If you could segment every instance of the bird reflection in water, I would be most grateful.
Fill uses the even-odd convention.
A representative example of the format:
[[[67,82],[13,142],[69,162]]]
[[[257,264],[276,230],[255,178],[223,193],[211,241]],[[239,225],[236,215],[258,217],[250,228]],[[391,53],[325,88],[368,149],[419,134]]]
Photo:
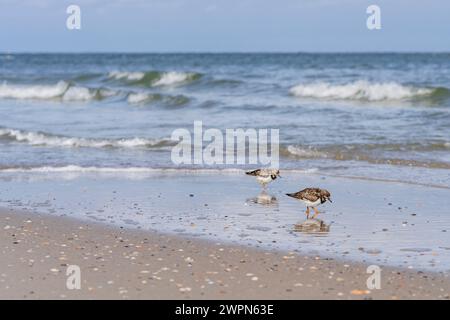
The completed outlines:
[[[330,230],[330,225],[327,225],[323,220],[317,219],[308,219],[306,220],[298,223],[294,225],[294,231],[296,232],[309,233],[314,234],[316,233],[321,234],[328,233]]]
[[[265,205],[276,205],[277,203],[277,199],[275,196],[268,194],[264,189],[262,192],[255,197],[247,200],[247,201],[258,204]]]

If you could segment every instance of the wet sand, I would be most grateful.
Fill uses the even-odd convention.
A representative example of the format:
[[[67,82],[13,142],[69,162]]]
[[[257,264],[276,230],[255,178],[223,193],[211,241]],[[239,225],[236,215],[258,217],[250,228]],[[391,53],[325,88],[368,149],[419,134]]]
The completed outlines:
[[[450,289],[450,280],[446,274],[383,267],[381,274],[381,289],[368,290],[366,284],[367,276],[365,264],[291,253],[215,243],[211,241],[186,238],[147,231],[132,230],[69,218],[2,209],[0,213],[0,247],[2,251],[0,262],[0,298],[5,299],[449,299]],[[66,286],[66,270],[68,265],[78,265],[81,270],[81,290],[69,290]]]
[[[153,230],[160,233],[268,250],[294,252],[303,255],[319,255],[330,258],[349,260],[364,263],[435,272],[450,272],[450,216],[446,209],[450,204],[450,189],[388,181],[376,181],[287,171],[283,171],[283,177],[270,185],[265,195],[260,194],[261,188],[254,179],[239,171],[228,172],[212,171],[172,171],[156,170],[149,172],[80,172],[76,171],[5,173],[0,174],[0,207],[18,210],[27,210],[59,217],[70,217],[84,221],[140,230]],[[316,186],[330,190],[334,203],[326,203],[319,208],[323,227],[311,225],[306,228],[298,227],[305,223],[305,208],[303,204],[286,196],[285,192],[295,192],[307,186]]]

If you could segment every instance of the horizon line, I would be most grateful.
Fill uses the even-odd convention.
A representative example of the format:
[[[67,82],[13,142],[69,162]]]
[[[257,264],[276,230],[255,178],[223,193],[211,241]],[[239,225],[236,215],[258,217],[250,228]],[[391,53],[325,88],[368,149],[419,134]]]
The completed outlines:
[[[183,51],[178,51],[0,51],[0,55],[17,54],[450,54],[450,51],[419,51],[415,50],[409,51],[398,50],[396,51],[392,50],[376,51],[268,51],[196,51]]]

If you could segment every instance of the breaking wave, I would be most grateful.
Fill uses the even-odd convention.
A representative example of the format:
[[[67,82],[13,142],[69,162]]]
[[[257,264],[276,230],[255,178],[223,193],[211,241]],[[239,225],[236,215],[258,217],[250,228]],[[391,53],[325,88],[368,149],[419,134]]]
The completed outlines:
[[[4,82],[0,87],[0,98],[21,99],[52,99],[62,97],[69,87],[69,83],[64,81],[60,81],[55,85],[10,85]]]
[[[174,142],[169,139],[128,138],[118,139],[100,139],[88,138],[70,137],[55,135],[39,132],[32,132],[6,128],[0,128],[0,139],[7,140],[15,142],[26,143],[33,146],[64,147],[81,148],[83,147],[88,148],[153,148],[172,146]]]
[[[150,71],[148,72],[131,72],[117,71],[113,71],[109,73],[108,78],[112,79],[125,81],[133,85],[139,85],[155,87],[162,86],[172,86],[177,85],[186,84],[199,79],[202,75],[198,73],[173,71],[167,72]]]
[[[141,72],[127,72],[113,71],[109,73],[109,78],[112,78],[120,80],[137,81],[142,79],[145,77],[145,73]]]
[[[155,102],[161,102],[165,105],[170,106],[181,106],[186,104],[190,102],[189,98],[183,95],[164,95],[156,93],[134,92],[130,92],[127,97],[127,101],[129,104],[136,105],[149,104]]]
[[[185,82],[190,80],[194,78],[196,74],[188,73],[173,72],[169,72],[161,75],[161,76],[158,80],[154,82],[153,86],[162,86],[167,85],[167,86]]]
[[[103,100],[112,97],[118,96],[127,100],[128,104],[146,104],[156,102],[160,102],[168,106],[179,106],[184,105],[190,102],[190,98],[183,95],[165,95],[157,93],[153,93],[125,91],[102,88],[89,88],[71,84],[65,81],[61,81],[53,85],[12,85],[4,83],[0,87],[0,99],[33,100],[50,100],[67,102]]]
[[[154,101],[158,101],[162,99],[162,96],[159,94],[151,94],[140,92],[138,93],[130,93],[127,98],[128,103],[133,104],[139,104],[148,103]]]
[[[53,100],[76,101],[99,100],[118,94],[114,90],[100,88],[98,89],[93,89],[79,86],[75,86],[65,81],[60,81],[53,85],[15,85],[4,83],[0,86],[0,99],[37,100]]]
[[[336,100],[356,100],[375,101],[404,100],[425,97],[430,97],[434,95],[442,95],[442,93],[449,94],[449,90],[445,88],[422,88],[409,86],[405,86],[395,82],[373,83],[366,81],[356,81],[356,82],[340,85],[325,82],[321,82],[310,84],[300,84],[291,88],[290,93],[297,97]]]

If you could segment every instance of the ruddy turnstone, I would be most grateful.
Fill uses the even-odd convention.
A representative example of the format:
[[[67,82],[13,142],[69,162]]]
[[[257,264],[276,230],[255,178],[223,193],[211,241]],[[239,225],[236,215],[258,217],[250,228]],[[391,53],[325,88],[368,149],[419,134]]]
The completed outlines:
[[[256,176],[256,180],[262,185],[263,189],[265,189],[268,183],[272,182],[274,180],[278,177],[282,177],[280,175],[280,171],[277,169],[258,169],[252,171],[246,172],[246,174],[252,176]]]
[[[313,209],[315,213],[312,218],[314,219],[319,213],[318,209],[316,207],[324,203],[328,200],[328,201],[332,202],[330,198],[331,196],[330,192],[324,189],[316,188],[307,188],[295,193],[287,193],[286,195],[290,196],[303,202],[307,206],[306,213],[307,219],[309,218],[310,208],[314,208]]]

